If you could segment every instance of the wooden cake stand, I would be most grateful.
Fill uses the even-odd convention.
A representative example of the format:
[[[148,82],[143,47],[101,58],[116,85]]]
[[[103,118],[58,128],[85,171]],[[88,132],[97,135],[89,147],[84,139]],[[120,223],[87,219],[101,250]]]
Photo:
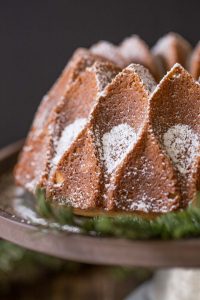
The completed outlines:
[[[22,209],[22,205],[17,207],[21,209],[15,211],[16,205],[21,200],[12,178],[12,170],[19,152],[23,144],[23,140],[18,142],[6,147],[0,151],[0,237],[4,239],[29,249],[65,259],[93,264],[135,266],[161,268],[174,268],[178,267],[185,268],[195,268],[200,267],[200,239],[191,239],[172,241],[150,240],[145,241],[129,240],[118,238],[105,238],[79,234],[75,229],[66,227],[65,230],[61,231],[36,225],[37,221],[40,225],[42,220],[35,216],[34,212],[27,218],[23,216]],[[24,211],[30,212],[30,208],[26,208]],[[35,220],[35,223],[30,221],[30,217]],[[173,276],[170,272],[170,278]],[[164,281],[168,282],[166,277]],[[162,293],[162,299],[165,299]],[[131,299],[137,299],[133,297]]]

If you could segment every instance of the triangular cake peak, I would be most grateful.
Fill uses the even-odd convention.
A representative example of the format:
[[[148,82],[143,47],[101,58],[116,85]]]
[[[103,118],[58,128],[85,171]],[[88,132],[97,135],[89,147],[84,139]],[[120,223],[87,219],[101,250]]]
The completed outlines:
[[[153,92],[151,96],[151,107],[153,107],[155,101],[162,101],[163,108],[168,105],[168,102],[173,104],[174,103],[174,99],[176,99],[176,90],[179,86],[182,91],[186,90],[186,92],[189,92],[187,85],[189,83],[193,86],[198,89],[199,85],[194,79],[182,65],[178,63],[177,63],[173,65],[173,66],[162,79]],[[183,102],[178,98],[180,102],[180,107],[182,102],[183,104],[184,100],[185,102],[188,106],[189,109],[190,105],[187,100],[185,96],[183,100]],[[161,100],[155,95],[161,94],[162,98],[162,100]],[[164,94],[166,94],[167,100],[165,104],[164,98]],[[172,112],[173,112],[172,106],[171,108]],[[164,109],[163,114],[165,111]],[[198,98],[197,101],[199,101]]]
[[[41,102],[15,170],[16,183],[35,194],[37,188],[45,188],[47,200],[73,207],[75,212],[87,214],[122,212],[140,212],[149,214],[154,213],[164,213],[188,207],[190,203],[194,204],[200,184],[200,83],[196,81],[200,74],[200,43],[192,52],[190,44],[178,34],[170,33],[159,40],[151,51],[148,46],[139,36],[133,35],[127,38],[117,45],[104,41],[100,41],[89,50],[81,48],[76,51],[59,78]],[[152,76],[159,82],[157,86]]]
[[[200,123],[199,119],[200,109],[200,86],[186,70],[177,63],[167,74],[162,80],[158,88],[154,92],[151,97],[150,114],[150,126],[152,133],[159,142],[166,155],[171,159],[178,176],[181,189],[181,193],[183,201],[181,205],[186,206],[189,200],[194,198],[197,191],[198,166],[198,161],[200,158],[200,139]]]
[[[148,45],[137,35],[133,35],[129,37],[128,37],[123,40],[119,46],[120,50],[123,55],[127,60],[127,62],[131,62],[135,60],[134,59],[139,60],[143,58],[149,51]],[[139,64],[139,61],[138,62]]]
[[[181,76],[181,74],[185,74],[185,75],[190,77],[191,80],[192,78],[192,77],[181,64],[177,63],[175,63],[171,68],[165,75],[161,80],[154,90],[153,93],[155,94],[159,92],[163,84],[164,84],[169,80],[173,80],[173,78],[177,77],[177,78]],[[151,97],[154,99],[156,98]]]
[[[137,79],[141,82],[145,89],[147,89],[149,94],[150,94],[155,90],[156,86],[156,85],[155,81],[154,81],[152,76],[148,70],[146,68],[139,64],[133,64],[133,63],[128,66],[127,66],[126,70],[129,70],[135,73],[135,75],[139,78]]]
[[[109,62],[100,62],[96,61],[93,65],[87,68],[87,71],[96,75],[96,81],[99,92],[99,96],[103,94],[105,88],[121,70],[121,68],[120,68],[108,61]]]
[[[199,79],[200,75],[200,41],[199,41],[192,53],[189,61],[189,70],[193,77],[197,80]]]
[[[93,54],[101,56],[111,61],[117,65],[122,68],[126,66],[126,63],[117,46],[107,41],[99,41],[98,43],[93,45],[90,49]]]
[[[163,79],[160,84],[151,95],[150,101],[148,125],[140,137],[137,143],[129,153],[123,163],[117,171],[116,176],[112,178],[111,183],[112,188],[110,191],[109,198],[110,209],[136,210],[148,212],[165,212],[175,210],[181,207],[187,206],[189,201],[193,200],[196,197],[199,172],[198,166],[200,162],[200,124],[199,120],[200,106],[200,87],[188,73],[180,64],[175,64]]]
[[[62,156],[70,147],[73,142],[85,126],[87,122],[91,112],[97,101],[100,96],[104,93],[104,89],[121,70],[110,62],[96,62],[90,67],[86,68],[85,72],[82,72],[73,85],[66,94],[65,98],[55,107],[54,112],[54,116],[52,122],[52,126],[54,129],[52,133],[52,139],[55,145],[55,154],[53,160],[53,169],[55,168]]]
[[[99,99],[98,105],[96,106],[95,110],[91,116],[93,118],[94,126],[104,133],[109,131],[115,126],[119,124],[127,123],[134,128],[135,131],[139,131],[145,119],[149,105],[149,96],[152,92],[156,85],[155,81],[147,69],[140,65],[135,64],[131,64],[115,77],[111,84],[106,87],[105,92],[105,96]]]
[[[131,35],[133,36],[127,38],[123,40],[119,47],[120,52],[126,62],[127,65],[131,63],[137,63],[147,67],[154,76],[158,82],[162,74],[161,66],[159,64],[158,60],[154,57],[145,41],[141,39],[138,35]]]
[[[157,213],[161,212],[163,213],[175,210],[180,207],[180,190],[176,178],[176,174],[169,159],[162,152],[158,143],[155,138],[150,132],[147,126],[139,138],[136,145],[129,153],[123,163],[117,171],[116,176],[112,178],[111,183],[112,189],[110,189],[109,200],[109,209],[128,211],[138,211],[148,213]]]
[[[88,67],[92,65],[96,61],[106,61],[101,57],[99,57],[93,54],[88,50],[83,48],[78,48],[75,52],[69,62],[66,66],[57,80],[48,93],[44,96],[36,114],[34,120],[32,127],[32,134],[37,135],[40,131],[45,125],[48,121],[48,117],[54,107],[65,95],[65,94],[72,84],[81,73]]]
[[[192,50],[191,46],[183,37],[178,34],[171,32],[166,35],[160,39],[158,41],[152,50],[153,54],[162,62],[165,69],[167,72],[175,63],[179,63],[186,67],[187,61]]]
[[[63,156],[58,164],[50,183],[49,193],[54,199],[58,201],[59,197],[76,207],[86,208],[91,208],[97,205],[105,208],[109,208],[109,203],[108,194],[110,178],[111,178],[128,153],[137,141],[146,124],[149,104],[149,96],[155,81],[148,71],[141,66],[135,65],[131,65],[118,74],[106,88],[104,95],[100,97],[90,116],[90,121],[84,130],[71,147]],[[91,169],[96,171],[91,173],[91,176],[85,174],[85,171]],[[147,87],[144,82],[147,76],[149,81]],[[61,186],[57,186],[60,181],[62,177],[62,182]],[[73,185],[76,180],[77,185]],[[143,72],[143,78],[140,77]],[[152,82],[150,85],[150,77]],[[77,187],[80,187],[78,192]],[[93,191],[90,190],[93,186]]]
[[[59,141],[59,137],[62,138],[62,130],[75,121],[76,128],[73,132],[76,134],[77,130],[81,130],[87,119],[89,113],[95,103],[96,99],[103,90],[104,88],[120,70],[119,68],[108,62],[101,59],[99,60],[91,55],[90,64],[95,62],[95,68],[88,68],[85,64],[85,70],[82,70],[76,78],[67,89],[65,93],[61,98],[55,99],[53,107],[51,102],[50,106],[52,106],[44,125],[37,134],[34,126],[29,135],[25,146],[15,170],[15,175],[17,182],[26,186],[29,191],[34,191],[37,186],[45,186],[48,177],[50,172],[52,161],[55,151],[55,146]],[[69,135],[69,133],[72,128],[67,131],[70,138],[73,142],[73,135]],[[39,108],[39,112],[43,110],[44,101]],[[37,123],[38,115],[37,113],[33,124]],[[46,106],[50,105],[49,104],[47,99]],[[30,176],[24,176],[27,172]],[[48,101],[52,101],[50,97]],[[104,75],[106,71],[107,76]]]

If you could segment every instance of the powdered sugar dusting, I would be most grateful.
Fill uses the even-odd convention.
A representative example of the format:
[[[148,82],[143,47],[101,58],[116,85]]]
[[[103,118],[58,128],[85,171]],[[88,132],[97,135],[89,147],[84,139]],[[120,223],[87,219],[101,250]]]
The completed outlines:
[[[136,59],[141,58],[146,56],[148,51],[149,51],[148,47],[142,39],[137,35],[132,35],[132,36],[125,39],[123,41],[120,46],[120,50],[123,56],[126,57],[134,58]]]
[[[129,70],[137,73],[139,76],[142,83],[148,92],[148,93],[152,93],[156,87],[157,84],[156,83],[152,76],[148,70],[149,69],[147,69],[141,65],[137,64],[131,64],[126,68]]]
[[[112,80],[117,74],[118,73],[120,69],[114,68],[108,62],[107,64],[103,63],[103,64],[96,62],[96,63],[87,69],[90,71],[94,72],[96,75],[96,79],[99,92],[98,94],[101,95],[103,94],[105,88]]]
[[[67,126],[65,128],[63,131],[59,141],[58,142],[56,149],[56,154],[52,161],[53,165],[57,165],[60,160],[62,156],[70,146],[73,142],[84,127],[87,121],[87,119],[85,118],[79,118],[74,121],[74,122]]]
[[[156,44],[152,49],[153,53],[155,54],[159,54],[160,52],[164,52],[164,53],[168,51],[169,51],[169,47],[175,43],[176,37],[174,34],[169,34],[162,37],[158,40]]]
[[[163,53],[161,52],[168,54],[168,56],[173,55],[173,54],[174,49],[176,52],[178,46],[184,48],[184,50],[190,51],[191,47],[189,43],[182,37],[179,34],[171,32],[159,39],[156,44],[153,48],[152,51],[155,55],[158,54]]]
[[[167,132],[163,135],[163,141],[167,152],[170,157],[181,174],[187,174],[188,170],[196,156],[199,154],[199,147],[200,145],[198,137],[194,132],[188,125],[183,125],[179,124],[169,128]]]
[[[91,47],[90,49],[93,54],[99,55],[105,58],[111,60],[109,61],[115,62],[118,66],[123,67],[124,67],[124,63],[125,63],[123,58],[119,51],[118,47],[109,42],[105,41],[101,41]]]
[[[25,185],[26,189],[30,191],[34,191],[34,193],[36,189],[39,181],[40,180],[40,176],[39,176],[35,178],[34,179],[29,181],[30,182],[26,182]]]
[[[23,200],[24,199],[19,198],[15,198],[13,202],[13,206],[16,213],[16,215],[20,216],[24,220],[26,220],[32,223],[33,224],[37,225],[41,225],[45,226],[49,223],[47,221],[39,216],[38,216],[37,212],[32,209],[34,208],[29,207],[24,205]]]
[[[154,200],[153,198],[149,199],[149,197],[144,193],[145,194],[141,195],[141,198],[137,199],[130,199],[130,206],[128,206],[128,209],[132,211],[140,211],[148,213],[149,211],[153,210],[152,204]]]
[[[135,144],[136,140],[136,134],[133,128],[127,124],[126,123],[118,125],[112,128],[111,131],[104,134],[102,139],[103,151],[103,158],[108,174],[111,174],[123,160],[134,144]]]
[[[0,186],[1,194],[0,209],[5,212],[16,221],[18,222],[35,225],[43,226],[46,228],[56,229],[69,232],[78,233],[81,231],[77,226],[65,225],[61,225],[49,219],[44,219],[46,218],[41,217],[36,208],[36,201],[35,197],[31,194],[27,193],[23,188],[16,187],[14,183],[12,173],[9,173],[1,177]]]
[[[173,66],[166,74],[157,85],[153,91],[153,93],[151,95],[151,99],[153,98],[155,94],[159,92],[161,90],[162,86],[166,81],[167,79],[168,81],[168,78],[172,79],[181,77],[182,76],[181,73],[184,72],[182,73],[186,72],[184,68],[178,63],[175,63]]]

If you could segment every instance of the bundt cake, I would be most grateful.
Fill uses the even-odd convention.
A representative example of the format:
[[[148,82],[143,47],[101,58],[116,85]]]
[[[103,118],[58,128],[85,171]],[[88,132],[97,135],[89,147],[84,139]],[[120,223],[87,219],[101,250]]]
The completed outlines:
[[[76,213],[83,214],[92,214],[118,212],[165,213],[187,207],[190,203],[195,204],[200,184],[200,86],[198,80],[200,73],[200,48],[199,43],[193,51],[189,43],[177,34],[171,33],[158,41],[151,51],[144,41],[135,35],[124,40],[118,47],[104,41],[96,44],[89,49],[77,49],[58,80],[41,102],[25,144],[21,153],[14,172],[16,183],[22,186],[33,194],[40,188],[44,189],[47,201],[73,207]]]

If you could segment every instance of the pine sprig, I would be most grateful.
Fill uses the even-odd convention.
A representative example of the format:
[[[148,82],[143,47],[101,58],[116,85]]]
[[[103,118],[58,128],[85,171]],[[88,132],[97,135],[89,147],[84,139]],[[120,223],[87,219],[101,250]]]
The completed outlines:
[[[49,219],[58,223],[62,225],[68,224],[71,225],[75,225],[74,222],[74,218],[72,208],[70,207],[54,206],[49,203],[51,202],[46,201],[45,196],[45,190],[43,189],[37,189],[36,194],[37,204],[36,209],[39,214],[43,217]]]
[[[80,232],[94,234],[101,236],[110,236],[121,237],[131,239],[176,239],[200,236],[200,209],[197,205],[196,207],[190,206],[186,209],[181,211],[168,213],[149,220],[137,215],[109,217],[105,216],[91,217],[78,217],[73,214],[73,210],[71,208],[51,205],[45,198],[45,191],[41,189],[37,191],[37,209],[40,215],[44,217],[52,220],[60,224],[65,224],[79,227]]]

